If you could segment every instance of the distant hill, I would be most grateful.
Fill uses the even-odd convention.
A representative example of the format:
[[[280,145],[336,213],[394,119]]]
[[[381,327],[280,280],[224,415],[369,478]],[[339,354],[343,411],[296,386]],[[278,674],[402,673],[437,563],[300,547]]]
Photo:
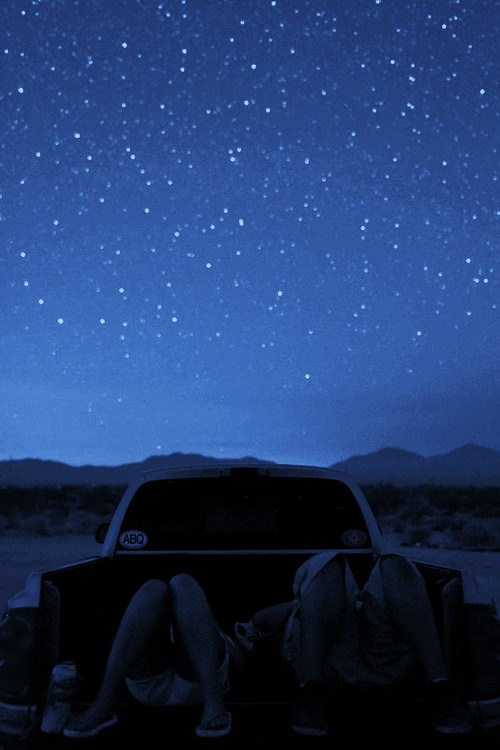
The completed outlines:
[[[134,479],[142,472],[164,467],[170,467],[180,466],[184,467],[225,463],[231,464],[238,463],[254,463],[258,464],[271,463],[248,457],[237,459],[216,459],[197,454],[185,454],[176,452],[165,456],[152,456],[143,461],[113,466],[87,465],[75,467],[62,462],[29,458],[25,459],[0,461],[0,486],[59,485],[125,485]]]
[[[468,444],[447,453],[428,457],[396,448],[386,448],[364,455],[354,456],[342,462],[336,463],[333,467],[349,472],[360,484],[387,483],[399,486],[413,486],[419,484],[458,486],[500,486],[500,452],[473,444]]]
[[[365,455],[357,455],[331,466],[347,472],[361,484],[374,484],[385,483],[400,486],[412,486],[422,484],[449,486],[500,486],[500,451],[469,444],[444,454],[427,457],[400,449],[388,447]],[[113,466],[102,466],[88,465],[76,467],[61,462],[36,459],[27,459],[0,461],[0,485],[28,486],[33,485],[126,485],[142,472],[162,467],[209,465],[215,463],[243,463],[268,464],[273,463],[250,457],[222,460],[197,454],[185,454],[176,452],[165,456],[152,456],[143,461]]]

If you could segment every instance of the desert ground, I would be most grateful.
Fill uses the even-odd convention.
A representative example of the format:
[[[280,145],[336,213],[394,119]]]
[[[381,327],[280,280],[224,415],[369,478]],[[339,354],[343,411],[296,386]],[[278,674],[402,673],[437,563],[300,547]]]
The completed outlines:
[[[100,554],[102,548],[91,535],[83,535],[73,534],[45,537],[39,536],[8,534],[0,537],[0,570],[2,571],[0,579],[0,609],[4,609],[9,598],[23,588],[26,577],[30,571],[49,568]]]

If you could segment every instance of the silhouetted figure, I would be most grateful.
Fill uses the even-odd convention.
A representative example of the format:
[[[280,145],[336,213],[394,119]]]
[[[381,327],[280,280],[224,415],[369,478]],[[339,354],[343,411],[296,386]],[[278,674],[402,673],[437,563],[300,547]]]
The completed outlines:
[[[72,716],[63,731],[64,736],[76,738],[91,737],[116,723],[117,718],[113,710],[124,681],[132,695],[141,703],[153,706],[198,705],[202,707],[201,719],[195,731],[198,737],[221,737],[230,733],[232,717],[225,707],[224,696],[229,689],[229,674],[231,658],[238,659],[239,648],[224,634],[215,621],[203,590],[191,576],[180,573],[167,583],[153,578],[143,584],[132,598],[122,618],[110,651],[102,683],[95,700],[85,711]]]
[[[269,638],[278,642],[284,660],[295,676],[299,686],[299,698],[289,726],[297,733],[313,736],[327,736],[329,727],[327,707],[335,690],[344,687],[368,688],[404,684],[419,671],[425,679],[433,712],[434,728],[439,733],[464,733],[472,730],[465,707],[455,689],[441,646],[432,609],[423,578],[414,564],[399,555],[384,555],[376,561],[365,585],[360,590],[345,555],[333,553],[321,553],[308,559],[297,571],[293,587],[294,599],[256,612],[249,623],[237,623],[236,634],[241,645],[251,651],[259,641]]]
[[[203,590],[191,576],[181,573],[167,583],[156,579],[149,580],[134,594],[123,616],[109,654],[102,683],[94,702],[84,711],[71,717],[63,732],[68,737],[91,737],[118,721],[113,711],[123,681],[137,701],[153,706],[200,705],[203,711],[195,733],[200,737],[223,737],[231,732],[232,716],[225,706],[225,695],[230,689],[230,673],[242,675],[253,652],[263,640],[276,643],[285,667],[291,671],[299,687],[299,697],[289,723],[294,733],[321,737],[329,734],[329,711],[335,711],[334,692],[343,688],[372,688],[402,685],[420,673],[427,684],[436,732],[461,734],[471,731],[466,709],[456,691],[443,654],[425,582],[415,565],[400,555],[383,555],[377,559],[365,584],[360,590],[345,555],[333,552],[314,554],[296,572],[291,600],[257,611],[248,623],[235,623],[236,644],[217,624]]]

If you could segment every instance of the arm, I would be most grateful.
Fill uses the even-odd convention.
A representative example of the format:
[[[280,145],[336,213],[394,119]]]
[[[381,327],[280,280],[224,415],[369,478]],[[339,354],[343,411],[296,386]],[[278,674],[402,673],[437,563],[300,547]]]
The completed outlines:
[[[252,616],[251,621],[257,630],[265,637],[267,636],[273,638],[280,636],[287,621],[293,610],[294,604],[294,600],[281,603],[259,610]]]

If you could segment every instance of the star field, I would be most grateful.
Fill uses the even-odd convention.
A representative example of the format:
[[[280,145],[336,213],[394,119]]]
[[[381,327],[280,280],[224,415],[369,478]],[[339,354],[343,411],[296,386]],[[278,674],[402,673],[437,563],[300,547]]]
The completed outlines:
[[[0,278],[2,313],[0,320],[2,458],[34,456],[84,464],[120,463],[175,451],[325,464],[392,444],[430,456],[472,442],[500,449],[500,408],[498,70],[499,3],[488,0],[357,0],[347,3],[330,0],[173,0],[162,2],[139,0],[5,0],[1,7]]]

